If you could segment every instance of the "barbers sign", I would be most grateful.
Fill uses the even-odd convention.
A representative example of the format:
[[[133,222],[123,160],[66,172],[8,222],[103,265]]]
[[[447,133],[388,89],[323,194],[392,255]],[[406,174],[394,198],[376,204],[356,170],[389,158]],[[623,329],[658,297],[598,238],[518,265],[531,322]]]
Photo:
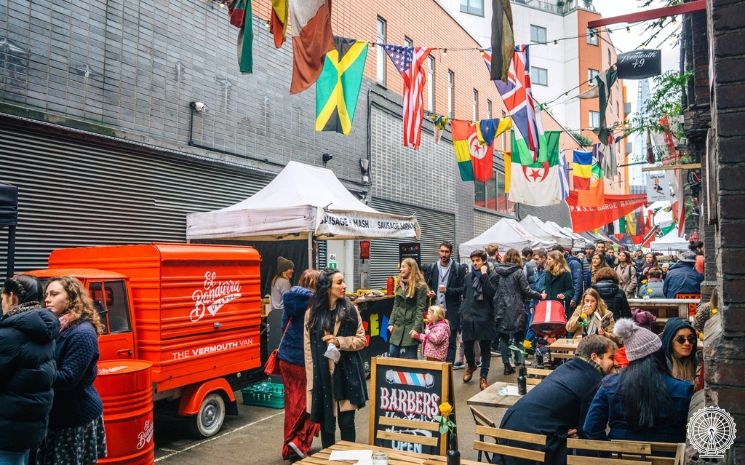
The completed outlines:
[[[617,58],[617,77],[620,79],[641,79],[659,75],[661,74],[661,50],[638,50],[620,54]]]

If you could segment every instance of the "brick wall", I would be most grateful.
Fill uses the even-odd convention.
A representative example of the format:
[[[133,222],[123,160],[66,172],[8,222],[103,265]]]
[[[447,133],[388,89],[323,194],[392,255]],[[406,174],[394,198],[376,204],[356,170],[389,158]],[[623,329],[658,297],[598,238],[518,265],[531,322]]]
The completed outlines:
[[[708,396],[712,401],[732,414],[738,427],[736,443],[728,458],[728,463],[745,463],[745,389],[743,382],[745,374],[745,272],[742,265],[745,254],[745,236],[742,232],[745,224],[745,209],[743,205],[745,190],[742,180],[745,176],[742,151],[745,141],[743,130],[745,124],[745,67],[745,18],[740,0],[712,0],[708,5],[708,34],[713,49],[715,76],[712,99],[712,127],[716,132],[714,147],[717,166],[715,188],[719,196],[718,209],[718,228],[715,235],[715,251],[717,268],[717,278],[721,292],[720,303],[722,335],[715,339],[706,341],[711,347],[705,361]]]

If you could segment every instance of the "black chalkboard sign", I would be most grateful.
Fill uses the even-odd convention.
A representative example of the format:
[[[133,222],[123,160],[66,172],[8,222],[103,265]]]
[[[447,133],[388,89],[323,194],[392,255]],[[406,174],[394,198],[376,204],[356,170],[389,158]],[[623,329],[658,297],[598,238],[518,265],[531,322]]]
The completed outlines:
[[[421,269],[421,250],[420,243],[416,242],[410,242],[408,243],[399,243],[399,264],[406,258],[411,258],[415,259],[420,269]]]
[[[455,406],[450,363],[382,357],[376,357],[372,359],[371,374],[371,387],[373,391],[371,398],[369,437],[370,444],[398,450],[435,455],[445,455],[448,448],[448,434],[440,434],[438,422],[432,419],[440,414],[439,407],[444,401],[453,405],[452,418],[455,423]]]
[[[617,77],[620,79],[641,79],[659,75],[661,74],[661,51],[654,49],[649,49],[645,50],[637,50],[630,52],[620,54],[617,58]]]

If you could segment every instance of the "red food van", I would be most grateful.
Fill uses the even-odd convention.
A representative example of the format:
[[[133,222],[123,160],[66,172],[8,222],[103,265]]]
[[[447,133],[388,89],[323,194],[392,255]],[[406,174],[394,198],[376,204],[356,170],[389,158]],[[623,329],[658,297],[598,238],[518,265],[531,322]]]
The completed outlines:
[[[234,391],[248,384],[248,371],[260,367],[260,255],[251,247],[194,244],[154,243],[150,244],[61,249],[54,250],[49,257],[49,268],[28,272],[41,279],[65,275],[75,276],[83,282],[96,306],[105,326],[105,333],[99,339],[101,360],[134,359],[152,362],[153,398],[155,402],[178,401],[178,414],[194,417],[193,430],[204,438],[216,434],[222,426],[225,414],[238,414]]]

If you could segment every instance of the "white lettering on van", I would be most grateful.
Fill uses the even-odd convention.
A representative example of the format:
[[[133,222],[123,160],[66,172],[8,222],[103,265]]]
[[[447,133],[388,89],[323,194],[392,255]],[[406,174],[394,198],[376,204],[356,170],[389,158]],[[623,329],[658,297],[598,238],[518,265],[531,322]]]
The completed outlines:
[[[254,338],[244,338],[236,340],[194,348],[186,350],[172,352],[172,360],[183,360],[232,350],[250,347],[254,345]]]
[[[195,305],[189,316],[192,322],[196,322],[202,319],[206,311],[213,316],[225,305],[240,297],[241,282],[232,280],[220,281],[215,280],[217,276],[216,272],[206,271],[203,289],[198,289],[193,292],[192,297]]]

